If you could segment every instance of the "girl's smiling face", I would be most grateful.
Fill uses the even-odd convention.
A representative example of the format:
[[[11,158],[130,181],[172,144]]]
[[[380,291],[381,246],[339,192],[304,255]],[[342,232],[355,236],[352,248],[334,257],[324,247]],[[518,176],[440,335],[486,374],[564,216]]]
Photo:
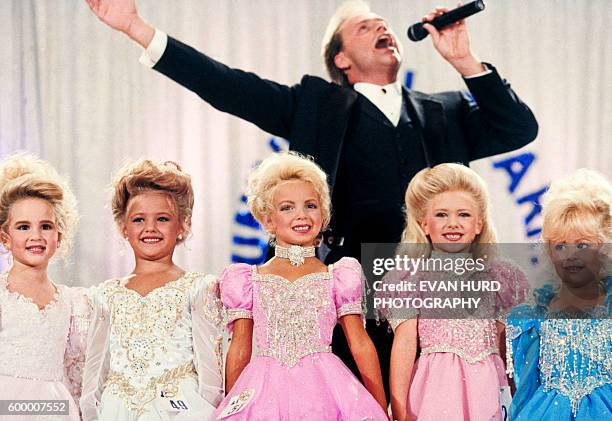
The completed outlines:
[[[46,268],[51,258],[55,253],[59,245],[60,239],[53,207],[48,201],[38,198],[26,198],[17,201],[10,206],[7,224],[2,233],[4,247],[9,249],[16,265],[41,268]]]
[[[483,219],[476,202],[469,193],[462,191],[448,191],[437,195],[430,201],[424,217],[419,223],[421,227],[430,240],[434,250],[451,253],[461,253],[468,252],[471,244],[482,229]]]
[[[162,192],[146,191],[133,197],[129,200],[121,229],[124,236],[130,244],[137,258],[153,261],[162,259],[173,254],[179,235],[183,234],[184,230],[178,215],[174,201],[168,194]]]
[[[288,180],[276,186],[273,197],[273,210],[268,216],[266,227],[269,232],[275,234],[278,245],[287,247],[292,245],[309,246],[313,245],[322,228],[322,216],[320,200],[319,196],[311,183],[300,180]]]

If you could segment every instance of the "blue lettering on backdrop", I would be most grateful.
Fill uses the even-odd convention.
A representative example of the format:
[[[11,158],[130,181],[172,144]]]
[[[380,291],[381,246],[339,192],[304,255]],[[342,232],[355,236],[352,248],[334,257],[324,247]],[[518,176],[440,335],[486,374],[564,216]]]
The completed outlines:
[[[502,161],[499,161],[493,164],[493,168],[501,168],[505,170],[510,177],[509,193],[514,193],[517,187],[524,176],[535,159],[535,154],[528,152],[520,155],[509,158]]]
[[[532,152],[525,152],[493,163],[492,165],[494,169],[500,169],[505,171],[509,178],[508,193],[512,196],[516,196],[515,193],[521,183],[528,174],[530,169],[537,158]],[[548,188],[548,184],[534,191],[523,195],[515,199],[515,204],[520,205],[528,204],[530,209],[523,219],[524,229],[525,236],[529,239],[537,238],[541,231],[541,225],[534,225],[534,218],[541,214],[542,208],[540,198]],[[534,265],[538,263],[537,256],[532,256],[531,261]]]
[[[253,265],[264,263],[266,256],[268,245],[268,235],[252,215],[248,209],[246,196],[242,194],[239,201],[238,210],[234,217],[234,222],[232,230],[232,251],[231,260],[235,263],[245,263]],[[273,137],[267,142],[272,152],[278,152],[288,150],[289,142],[283,138]]]

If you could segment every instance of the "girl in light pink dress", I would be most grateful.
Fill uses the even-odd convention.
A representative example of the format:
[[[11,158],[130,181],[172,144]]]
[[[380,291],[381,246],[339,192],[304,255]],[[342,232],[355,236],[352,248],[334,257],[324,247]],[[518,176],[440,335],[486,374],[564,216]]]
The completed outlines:
[[[361,267],[355,259],[345,258],[328,267],[315,257],[314,243],[330,217],[330,200],[325,173],[311,161],[292,154],[274,154],[262,162],[249,178],[249,206],[254,215],[276,239],[275,257],[260,267],[238,264],[229,266],[220,277],[221,299],[228,312],[228,326],[233,333],[226,364],[226,396],[213,416],[214,420],[286,421],[301,420],[325,421],[330,420],[389,420],[385,412],[386,403],[376,351],[364,328],[362,318],[362,287],[363,277]],[[332,330],[338,321],[342,326],[366,387],[360,383],[338,357],[331,353]],[[251,358],[253,329],[256,336],[257,353]]]
[[[473,170],[458,164],[443,164],[421,171],[413,178],[406,192],[407,224],[398,253],[414,257],[429,258],[433,269],[435,261],[459,267],[467,261],[474,261],[476,270],[456,271],[452,273],[434,269],[416,271],[412,276],[410,271],[391,271],[384,280],[385,284],[397,284],[408,281],[417,286],[416,291],[402,296],[413,299],[459,297],[461,293],[453,292],[420,293],[425,285],[434,285],[433,281],[498,281],[501,288],[493,292],[480,294],[483,304],[477,309],[465,312],[441,309],[425,310],[414,308],[390,311],[390,321],[395,333],[391,356],[390,384],[394,419],[426,421],[502,420],[502,391],[509,394],[508,381],[499,346],[505,343],[502,337],[504,314],[525,298],[527,281],[523,272],[512,263],[494,258],[496,236],[489,216],[487,191],[484,182]],[[421,355],[416,359],[419,346]]]
[[[84,359],[84,351],[90,311],[84,290],[54,283],[48,278],[47,267],[56,250],[64,254],[69,250],[73,230],[77,221],[76,202],[69,189],[48,163],[26,155],[16,155],[7,159],[0,168],[0,235],[4,250],[9,252],[13,263],[9,271],[0,276],[0,400],[62,400],[45,415],[9,415],[6,420],[81,420],[76,403],[81,392],[81,376]]]

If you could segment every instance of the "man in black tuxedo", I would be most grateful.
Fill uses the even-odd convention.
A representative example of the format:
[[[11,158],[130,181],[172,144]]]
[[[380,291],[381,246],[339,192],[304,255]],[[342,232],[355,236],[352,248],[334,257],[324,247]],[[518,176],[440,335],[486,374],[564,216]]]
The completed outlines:
[[[252,122],[265,131],[289,140],[291,149],[312,156],[328,175],[333,197],[332,233],[326,239],[331,249],[326,261],[333,262],[344,256],[360,257],[360,244],[366,242],[399,242],[404,224],[403,200],[408,181],[421,169],[444,162],[460,162],[467,165],[470,161],[520,148],[536,138],[538,126],[533,114],[500,77],[493,66],[481,63],[471,52],[466,25],[463,21],[438,31],[431,25],[425,25],[437,50],[463,77],[474,101],[457,91],[430,95],[403,88],[397,79],[401,61],[399,44],[386,21],[370,11],[365,4],[350,3],[340,7],[330,22],[323,44],[324,60],[333,82],[307,75],[297,84],[291,87],[262,79],[255,74],[230,68],[153,28],[139,17],[133,0],[87,0],[97,17],[110,26],[125,33],[146,49],[141,60],[195,93],[216,108]],[[384,323],[379,326],[368,320],[368,330],[377,347],[384,379],[388,383],[389,357],[392,336]],[[357,373],[341,331],[337,330],[334,336],[334,351]],[[427,21],[449,10],[437,8],[423,19]]]

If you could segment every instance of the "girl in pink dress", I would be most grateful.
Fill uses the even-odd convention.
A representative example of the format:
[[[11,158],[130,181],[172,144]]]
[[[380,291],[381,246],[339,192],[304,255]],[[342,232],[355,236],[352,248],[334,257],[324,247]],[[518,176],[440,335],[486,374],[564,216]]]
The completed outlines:
[[[464,166],[456,164],[443,164],[420,171],[411,181],[406,192],[407,222],[398,254],[429,258],[433,261],[458,263],[469,259],[481,265],[478,271],[455,272],[449,276],[448,272],[420,271],[411,276],[409,271],[388,273],[385,283],[395,283],[408,280],[418,286],[436,280],[499,281],[501,288],[484,296],[490,304],[485,313],[465,314],[465,318],[443,310],[434,310],[421,314],[415,309],[391,312],[391,323],[396,333],[392,349],[390,384],[394,419],[410,421],[466,420],[502,420],[500,390],[507,388],[508,382],[499,346],[503,343],[503,314],[526,297],[527,281],[523,272],[510,262],[494,259],[496,235],[489,215],[488,196],[484,182],[475,172]],[[413,292],[410,296],[423,298],[423,292]],[[415,361],[420,346],[420,357]]]
[[[62,400],[45,415],[9,415],[8,420],[80,420],[79,410],[76,404],[81,391],[81,377],[89,315],[89,306],[83,289],[64,286],[50,281],[47,269],[50,261],[57,251],[65,256],[70,249],[72,234],[77,222],[76,201],[65,183],[48,163],[27,155],[13,155],[0,166],[0,236],[4,250],[9,252],[13,262],[9,272],[0,275],[0,400]]]
[[[386,403],[376,351],[363,326],[362,316],[362,270],[356,259],[344,258],[333,265],[326,266],[316,258],[314,245],[320,233],[328,224],[330,217],[330,199],[325,173],[312,162],[291,153],[270,155],[249,177],[248,202],[252,213],[276,240],[275,257],[260,267],[238,264],[230,265],[220,278],[221,298],[228,314],[228,326],[233,332],[226,363],[226,396],[213,416],[214,420],[293,420],[389,420],[384,410]],[[332,330],[337,322],[341,324],[366,387],[361,384],[344,364],[331,351]],[[256,355],[251,359],[253,329],[256,335]]]

